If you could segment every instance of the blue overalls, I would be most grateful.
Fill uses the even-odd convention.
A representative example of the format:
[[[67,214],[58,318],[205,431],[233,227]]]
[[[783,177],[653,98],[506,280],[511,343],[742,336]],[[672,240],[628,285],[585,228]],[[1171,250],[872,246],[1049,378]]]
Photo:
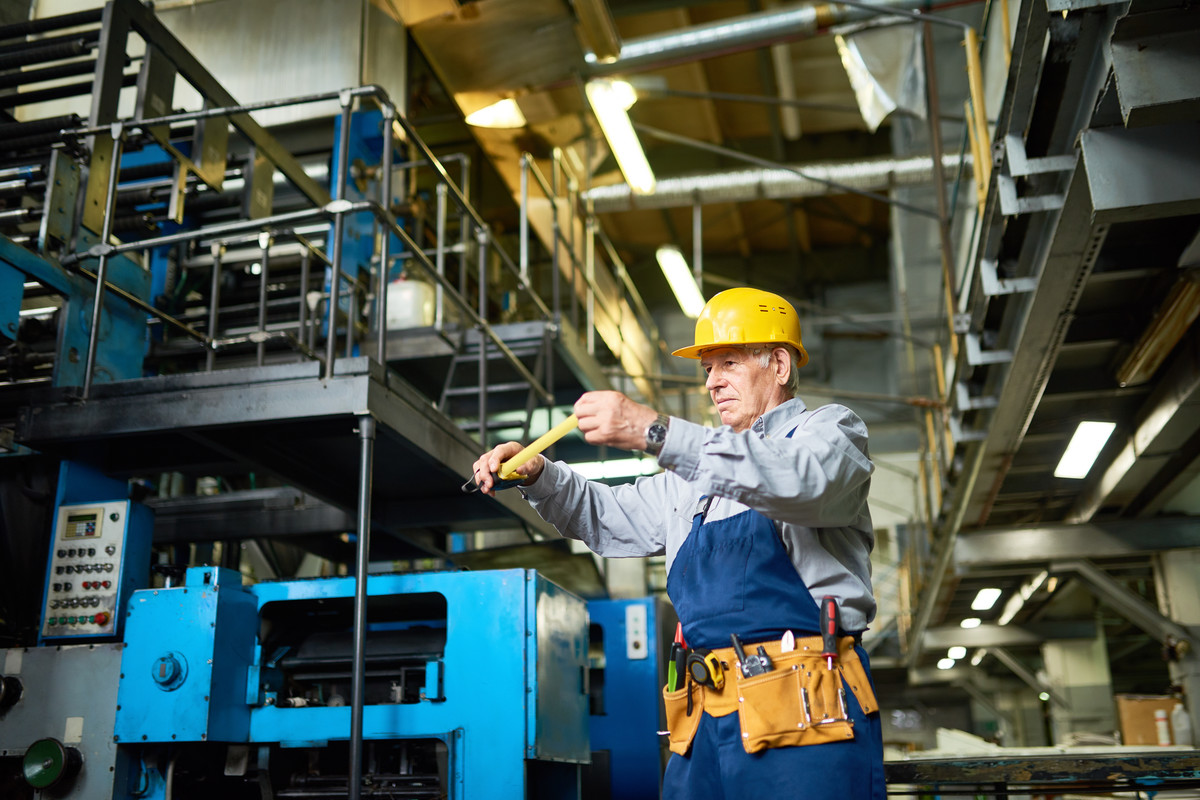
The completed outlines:
[[[690,648],[728,648],[732,632],[746,643],[777,639],[790,629],[796,636],[819,635],[819,609],[784,548],[774,523],[761,513],[751,510],[711,523],[698,513],[669,573],[667,588]],[[813,745],[770,748],[750,755],[743,749],[738,713],[719,717],[703,715],[687,756],[671,755],[663,780],[663,800],[724,800],[813,797],[823,800],[884,800],[886,793],[882,762],[882,739],[879,713],[865,715],[852,693],[846,692],[846,714],[853,721],[854,739]],[[867,652],[857,646],[858,655],[869,671]]]

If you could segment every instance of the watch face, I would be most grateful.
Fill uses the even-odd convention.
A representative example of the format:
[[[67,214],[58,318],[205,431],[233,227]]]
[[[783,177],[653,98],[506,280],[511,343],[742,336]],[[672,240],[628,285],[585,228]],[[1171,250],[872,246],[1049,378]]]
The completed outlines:
[[[655,421],[647,430],[646,437],[648,443],[656,445],[660,445],[664,443],[667,430],[666,426]]]

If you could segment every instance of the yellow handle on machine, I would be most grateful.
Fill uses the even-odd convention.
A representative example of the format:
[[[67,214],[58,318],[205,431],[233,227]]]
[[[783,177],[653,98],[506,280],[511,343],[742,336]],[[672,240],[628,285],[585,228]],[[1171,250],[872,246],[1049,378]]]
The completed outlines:
[[[513,479],[517,469],[570,432],[578,427],[579,422],[576,414],[572,414],[562,422],[552,428],[501,465],[498,474],[500,481]]]

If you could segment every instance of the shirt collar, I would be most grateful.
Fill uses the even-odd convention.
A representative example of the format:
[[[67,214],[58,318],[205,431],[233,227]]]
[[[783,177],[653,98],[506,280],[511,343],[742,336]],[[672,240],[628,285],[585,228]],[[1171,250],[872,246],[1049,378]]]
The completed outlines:
[[[785,435],[787,431],[787,426],[795,416],[806,410],[806,405],[800,397],[794,397],[767,412],[756,420],[752,425],[751,429],[760,436],[775,437]]]

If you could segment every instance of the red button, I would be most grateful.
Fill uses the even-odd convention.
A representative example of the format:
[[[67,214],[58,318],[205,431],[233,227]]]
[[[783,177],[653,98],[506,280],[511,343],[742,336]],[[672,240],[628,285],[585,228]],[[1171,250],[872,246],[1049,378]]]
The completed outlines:
[[[87,589],[91,588],[91,583],[87,581],[83,581],[81,585],[83,589]]]
[[[102,582],[103,588],[107,589],[111,587],[111,582],[107,580],[106,580]]]
[[[109,618],[109,614],[105,612],[101,612],[96,614],[93,618],[93,623],[100,625],[104,625],[108,622]]]

